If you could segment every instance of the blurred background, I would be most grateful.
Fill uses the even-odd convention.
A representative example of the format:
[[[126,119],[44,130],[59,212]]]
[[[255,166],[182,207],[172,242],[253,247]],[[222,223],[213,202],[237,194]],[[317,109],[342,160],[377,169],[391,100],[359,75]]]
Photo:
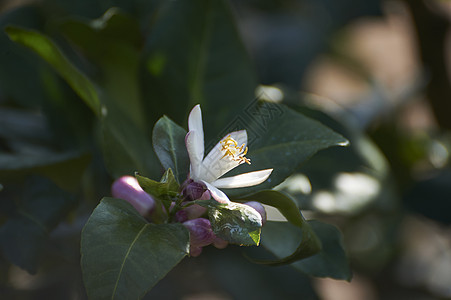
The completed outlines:
[[[354,274],[351,282],[306,277],[288,266],[271,268],[249,264],[237,246],[224,251],[208,248],[201,257],[184,261],[152,290],[147,297],[157,299],[420,299],[451,299],[451,30],[451,2],[447,0],[378,1],[322,0],[200,1],[184,4],[177,1],[111,0],[3,0],[0,4],[0,233],[0,294],[2,299],[86,299],[79,267],[79,246],[80,232],[90,213],[103,196],[110,195],[109,187],[113,179],[138,169],[156,179],[161,172],[150,147],[139,138],[150,139],[152,124],[164,113],[180,124],[185,124],[188,110],[199,100],[207,113],[216,116],[206,128],[210,138],[242,107],[256,97],[285,104],[329,126],[350,140],[350,147],[328,149],[315,156],[277,188],[294,195],[306,217],[320,219],[338,226],[343,233],[343,241]],[[9,24],[36,30],[50,37],[73,65],[93,80],[106,99],[128,118],[98,119],[64,77],[31,50],[10,40],[4,30]],[[202,96],[186,83],[196,78],[198,70],[190,65],[202,60],[209,71],[215,65],[218,72],[205,73],[216,80]],[[110,153],[118,142],[135,150]],[[133,155],[146,158],[143,164],[133,165]],[[136,139],[128,141],[126,132],[133,132]],[[169,65],[172,71],[160,71]]]

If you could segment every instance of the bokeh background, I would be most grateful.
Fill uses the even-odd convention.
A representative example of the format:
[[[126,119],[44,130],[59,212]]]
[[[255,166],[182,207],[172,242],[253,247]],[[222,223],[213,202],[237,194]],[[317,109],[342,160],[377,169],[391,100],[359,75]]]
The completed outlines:
[[[294,195],[307,218],[316,218],[337,225],[343,233],[345,246],[354,275],[351,282],[306,277],[287,266],[273,268],[251,265],[236,246],[223,251],[209,249],[199,258],[185,260],[149,293],[148,299],[356,299],[451,299],[451,170],[450,165],[451,137],[451,2],[447,0],[365,1],[335,0],[280,0],[212,1],[196,1],[184,4],[169,19],[164,1],[60,0],[3,0],[0,4],[0,243],[0,299],[86,299],[79,264],[79,246],[80,232],[90,213],[103,196],[110,195],[109,186],[114,178],[131,171],[128,164],[111,167],[109,162],[123,156],[107,157],[115,137],[101,135],[105,126],[120,137],[130,123],[101,123],[61,76],[32,51],[11,41],[3,30],[9,24],[37,30],[49,36],[76,67],[96,80],[110,98],[115,98],[121,112],[131,116],[133,125],[143,129],[142,135],[149,138],[153,122],[165,113],[180,124],[186,124],[186,114],[201,95],[185,84],[198,74],[190,66],[191,62],[204,59],[207,66],[216,65],[221,72],[208,74],[215,78],[233,77],[213,87],[201,102],[207,114],[215,116],[206,132],[212,138],[249,102],[256,98],[283,103],[316,119],[347,137],[351,143],[350,147],[329,149],[318,154],[278,188]],[[125,16],[104,30],[101,16],[113,7]],[[150,157],[148,177],[162,172]],[[256,80],[255,88],[249,92],[242,82]],[[162,65],[170,64],[172,72],[160,76]],[[27,219],[27,211],[35,212],[39,220]],[[90,24],[97,30],[89,31],[83,24]],[[143,155],[145,145],[135,155]]]

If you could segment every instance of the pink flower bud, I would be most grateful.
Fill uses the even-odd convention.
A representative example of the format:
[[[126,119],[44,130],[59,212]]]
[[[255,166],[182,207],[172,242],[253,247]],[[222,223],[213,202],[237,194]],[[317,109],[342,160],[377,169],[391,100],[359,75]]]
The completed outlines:
[[[183,183],[182,188],[182,194],[186,201],[188,201],[197,200],[209,196],[209,193],[206,187],[204,183],[193,181],[192,179],[188,179]],[[208,192],[208,196],[204,193]],[[202,199],[205,200],[207,199]]]
[[[218,237],[216,237],[213,242],[213,246],[219,249],[223,249],[227,247],[228,243],[228,242]]]
[[[178,211],[175,216],[177,222],[184,222],[188,220],[198,218],[204,214],[206,212],[207,208],[201,206],[196,204],[193,204],[183,209]]]
[[[147,216],[154,209],[155,203],[154,199],[141,188],[138,182],[135,177],[129,176],[122,176],[115,181],[112,185],[111,191],[113,197],[118,198],[125,200],[131,204],[142,216]]]
[[[200,255],[202,251],[202,247],[200,247],[190,246],[190,256],[195,257],[199,256]]]
[[[199,249],[196,248],[207,246],[212,243],[216,236],[214,234],[211,228],[210,220],[203,218],[196,218],[198,219],[189,220],[183,223],[182,224],[189,230],[190,234],[190,253],[192,256],[196,256],[200,254]]]
[[[243,203],[253,208],[261,215],[262,220],[262,224],[263,226],[266,222],[267,217],[266,212],[262,204],[256,201],[251,201],[249,202]]]

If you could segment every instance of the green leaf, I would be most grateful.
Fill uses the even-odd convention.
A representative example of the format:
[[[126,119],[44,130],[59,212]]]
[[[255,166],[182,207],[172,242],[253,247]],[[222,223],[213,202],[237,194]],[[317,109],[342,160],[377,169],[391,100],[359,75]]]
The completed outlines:
[[[293,264],[293,266],[310,275],[318,277],[328,277],[350,281],[352,277],[352,272],[349,265],[343,245],[341,232],[333,225],[320,222],[320,221],[313,220],[308,222],[321,241],[323,246],[321,251],[315,255]]]
[[[225,204],[220,204],[213,200],[209,206],[208,204],[208,213],[213,232],[219,237],[233,244],[244,245],[248,246],[255,245],[259,246],[260,239],[260,235],[262,224],[262,220],[260,214],[253,208],[247,205],[232,202]]]
[[[66,81],[74,90],[97,115],[100,113],[100,104],[96,89],[92,82],[71,63],[64,55],[60,49],[56,46],[54,42],[44,35],[36,31],[12,26],[8,26],[5,30],[10,39],[31,49],[35,52],[55,69]]]
[[[49,232],[55,228],[59,222],[63,220],[76,203],[76,198],[60,189],[52,182],[45,178],[33,177],[26,182],[23,198],[21,202],[17,204],[17,215],[11,218],[0,227],[0,245],[6,258],[13,263],[33,274],[36,273],[39,264],[39,260],[45,248],[48,238]]]
[[[22,5],[13,9],[3,10],[0,16],[0,28],[3,28],[0,32],[0,60],[0,88],[4,97],[9,98],[23,106],[37,106],[45,100],[45,92],[39,72],[43,68],[43,64],[40,58],[30,56],[29,50],[11,40],[3,30],[8,25],[14,24],[30,28],[39,28],[42,21],[39,11],[39,7],[35,5]],[[27,82],[27,88],[23,88],[23,82]]]
[[[109,111],[114,108],[124,115],[137,127],[144,131],[148,128],[147,117],[143,110],[138,76],[140,52],[142,39],[140,29],[137,20],[114,7],[107,10],[103,16],[94,20],[86,20],[76,17],[66,20],[59,24],[59,28],[70,41],[81,48],[82,53],[100,69],[100,79],[103,90],[107,96],[101,99]]]
[[[133,174],[137,172],[153,176],[159,176],[161,173],[156,157],[153,151],[151,143],[145,132],[136,126],[126,115],[122,115],[112,108],[107,116],[102,119],[102,131],[103,135],[102,144],[103,152],[106,166],[109,172],[115,177],[119,177],[125,174]]]
[[[297,247],[293,248],[293,253],[287,253],[285,257],[275,260],[255,260],[255,262],[263,264],[278,265],[287,264],[313,255],[319,252],[321,248],[321,243],[313,230],[310,228],[309,223],[306,222],[302,214],[294,200],[286,194],[272,190],[265,191],[262,191],[245,198],[240,201],[257,201],[264,204],[272,206],[279,210],[290,223],[298,227],[301,233],[302,239],[298,243]],[[284,236],[282,232],[279,233]],[[267,231],[263,231],[264,234]]]
[[[85,286],[90,299],[140,299],[149,290],[186,256],[189,251],[189,231],[181,224],[152,224],[143,219],[131,205],[123,200],[111,198],[104,198],[94,211],[85,226],[82,233],[81,248],[82,257],[81,262]]]
[[[90,160],[90,156],[76,152],[57,153],[48,151],[47,153],[26,154],[8,154],[0,153],[0,180],[7,182],[18,180],[30,174],[37,174],[44,175],[50,178],[60,187],[67,190],[76,190],[79,186],[81,177]]]
[[[155,197],[160,198],[169,198],[177,195],[179,191],[180,187],[175,178],[173,173],[171,169],[168,169],[164,174],[159,182],[153,180],[140,175],[135,173],[135,175],[140,185],[143,189],[145,191],[149,194]]]
[[[296,226],[301,227],[305,225],[305,220],[295,201],[291,197],[284,193],[278,191],[272,190],[263,190],[265,191],[258,192],[247,197],[243,197],[240,201],[257,201],[261,203],[275,207],[289,222]]]
[[[352,275],[345,253],[343,249],[341,232],[335,226],[317,221],[307,221],[310,226],[321,241],[322,245],[321,251],[315,255],[300,260],[293,263],[292,266],[311,276],[324,277],[330,277],[336,279],[350,280]],[[287,222],[267,222],[263,228],[262,239],[262,245],[278,257],[284,257],[288,255],[298,246],[299,240],[303,238],[304,233],[301,228],[294,226]]]
[[[166,169],[170,168],[175,171],[175,175],[179,182],[186,180],[189,169],[189,159],[185,143],[186,131],[181,127],[164,115],[154,126],[152,138],[154,149],[162,165]]]
[[[159,116],[166,114],[178,122],[186,119],[186,114],[197,104],[201,104],[206,125],[204,129],[207,137],[215,137],[224,129],[224,125],[230,122],[237,113],[243,110],[244,106],[255,98],[254,91],[257,85],[254,68],[239,35],[233,13],[229,1],[219,0],[193,0],[188,2],[182,1],[165,1],[153,20],[151,31],[151,35],[147,40],[144,61],[145,70],[142,80],[146,99],[155,99],[148,102],[148,111]],[[215,116],[210,119],[205,116]]]
[[[301,164],[317,152],[330,147],[347,145],[348,141],[340,135],[318,122],[290,109],[284,105],[266,102],[261,102],[247,108],[247,125],[246,129],[249,137],[248,142],[249,151],[247,156],[251,161],[251,165],[247,165],[243,164],[231,172],[231,175],[264,169],[272,168],[274,169],[270,177],[262,184],[251,187],[236,189],[225,189],[226,194],[232,197],[238,197],[248,195],[263,189],[269,189],[279,184],[300,167]]]
[[[154,200],[156,201],[155,210],[152,214],[152,218],[154,222],[160,223],[165,221],[167,216],[166,212],[170,211],[170,207],[172,203],[173,197],[177,197],[180,187],[174,176],[171,169],[168,169],[164,174],[159,182],[153,180],[137,174],[135,174],[136,179],[137,177],[138,182],[144,191],[153,196]],[[164,206],[166,210],[164,213],[162,206]]]

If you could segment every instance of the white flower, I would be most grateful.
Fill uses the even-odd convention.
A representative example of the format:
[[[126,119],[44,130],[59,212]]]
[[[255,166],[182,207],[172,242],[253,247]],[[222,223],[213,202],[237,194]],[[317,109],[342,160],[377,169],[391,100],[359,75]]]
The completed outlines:
[[[222,192],[219,188],[237,188],[257,185],[265,181],[270,175],[273,169],[268,169],[246,173],[230,177],[220,178],[224,174],[241,164],[246,163],[250,164],[250,160],[245,157],[247,150],[247,134],[246,130],[235,131],[228,134],[204,157],[204,135],[200,105],[196,105],[192,110],[189,116],[188,123],[189,131],[186,136],[185,141],[190,160],[190,178],[195,181],[204,183],[214,199],[222,203],[230,202],[226,194]]]

